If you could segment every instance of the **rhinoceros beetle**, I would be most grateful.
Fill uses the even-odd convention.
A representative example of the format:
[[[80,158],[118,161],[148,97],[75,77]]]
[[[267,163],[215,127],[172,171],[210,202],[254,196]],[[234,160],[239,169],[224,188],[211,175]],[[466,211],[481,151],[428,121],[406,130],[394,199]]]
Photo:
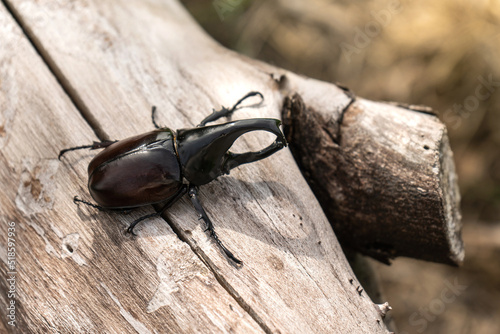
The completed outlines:
[[[239,120],[222,124],[206,126],[206,124],[231,115],[246,98],[259,95],[261,102],[265,99],[260,92],[250,92],[244,96],[230,109],[224,108],[209,115],[195,128],[182,129],[174,131],[166,127],[160,127],[155,121],[155,107],[152,108],[151,118],[156,130],[118,141],[107,141],[95,142],[91,145],[80,146],[60,150],[59,159],[67,152],[82,149],[104,149],[93,158],[88,167],[88,185],[89,191],[96,204],[74,197],[74,203],[82,203],[101,210],[125,210],[158,203],[165,203],[159,211],[139,218],[130,224],[127,231],[133,234],[134,227],[140,222],[148,218],[159,216],[187,193],[200,217],[205,223],[210,235],[229,258],[238,264],[242,263],[223,244],[218,237],[210,220],[198,198],[198,187],[212,181],[223,174],[229,174],[230,170],[240,165],[260,160],[269,156],[286,146],[286,140],[279,127],[280,120],[262,118]],[[278,136],[273,143],[260,151],[236,154],[228,150],[237,138],[248,132],[257,130],[266,131]]]

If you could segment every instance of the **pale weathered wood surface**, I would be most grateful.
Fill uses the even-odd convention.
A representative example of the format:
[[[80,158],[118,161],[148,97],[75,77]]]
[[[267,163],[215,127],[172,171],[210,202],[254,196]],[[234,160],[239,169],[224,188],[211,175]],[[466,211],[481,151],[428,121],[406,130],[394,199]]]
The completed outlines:
[[[10,41],[10,48],[2,48],[2,112],[5,121],[2,148],[2,183],[7,190],[2,194],[2,239],[6,222],[15,221],[18,227],[18,324],[24,332],[66,332],[153,333],[180,332],[383,333],[387,331],[369,297],[357,291],[358,284],[321,209],[287,148],[263,161],[245,166],[201,189],[202,200],[223,241],[245,264],[239,269],[225,258],[204,231],[190,203],[185,198],[165,215],[186,243],[180,242],[165,222],[159,219],[146,222],[137,229],[138,238],[123,234],[127,223],[151,209],[144,209],[126,216],[96,212],[87,208],[77,208],[71,201],[76,194],[88,199],[85,169],[92,154],[72,152],[61,163],[56,160],[58,149],[88,143],[95,138],[3,8],[2,17],[10,28],[2,30],[2,41]],[[220,47],[205,35],[178,3],[173,1],[6,1],[71,98],[101,138],[119,139],[151,129],[150,106],[158,105],[158,122],[174,128],[192,127],[212,109],[230,105],[247,92],[256,89],[264,94],[266,101],[264,108],[240,110],[235,117],[280,117],[283,96],[276,79],[286,72],[242,57]],[[316,97],[314,85],[304,96],[331,104],[333,109],[340,111],[350,102],[344,92],[333,85],[328,87],[328,95]],[[267,145],[272,138],[252,136],[239,141],[238,150],[256,149]]]
[[[2,48],[0,48],[0,81],[3,85],[0,95],[3,128],[0,147],[2,193],[0,193],[2,262],[7,263],[6,246],[7,224],[14,221],[17,264],[16,328],[4,323],[9,332],[28,333],[49,332],[82,333],[173,332],[262,332],[261,328],[238,304],[217,281],[210,269],[172,231],[169,226],[157,220],[154,234],[148,233],[137,239],[124,235],[123,230],[131,219],[138,217],[139,212],[122,217],[78,209],[71,201],[72,194],[86,194],[86,164],[88,153],[70,160],[71,164],[58,162],[57,155],[60,148],[75,142],[88,142],[96,139],[93,133],[5,9],[1,5],[0,16]],[[5,320],[5,280],[2,278],[2,324]],[[3,278],[7,270],[2,266]]]

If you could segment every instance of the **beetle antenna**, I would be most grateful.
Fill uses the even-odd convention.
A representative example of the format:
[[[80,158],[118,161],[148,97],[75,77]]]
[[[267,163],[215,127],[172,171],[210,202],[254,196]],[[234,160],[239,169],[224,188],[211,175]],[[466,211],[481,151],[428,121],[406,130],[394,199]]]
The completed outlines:
[[[231,109],[229,109],[224,107],[223,106],[221,110],[217,111],[214,109],[212,113],[204,119],[202,121],[197,127],[205,126],[207,123],[215,121],[222,117],[227,117],[231,116],[233,112],[240,108],[238,107],[242,102],[250,97],[256,96],[260,96],[261,100],[259,103],[252,105],[246,107],[256,107],[261,105],[264,100],[263,95],[259,92],[253,91],[248,93],[235,103]]]

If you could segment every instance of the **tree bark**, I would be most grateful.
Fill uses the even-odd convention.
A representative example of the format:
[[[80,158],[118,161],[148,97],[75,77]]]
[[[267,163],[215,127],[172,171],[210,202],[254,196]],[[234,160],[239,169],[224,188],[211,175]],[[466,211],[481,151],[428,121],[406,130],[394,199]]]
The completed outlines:
[[[12,0],[4,2],[9,8],[0,7],[1,41],[0,57],[2,120],[0,152],[1,206],[1,238],[2,274],[15,280],[0,282],[3,297],[13,288],[14,296],[0,299],[3,311],[14,302],[15,329],[4,315],[1,322],[7,330],[20,332],[195,333],[239,332],[244,333],[388,333],[380,314],[355,277],[320,206],[301,175],[289,150],[285,149],[267,159],[235,169],[231,174],[201,188],[202,200],[222,240],[245,264],[238,268],[224,256],[206,233],[188,199],[184,199],[168,210],[163,219],[152,219],[137,227],[137,238],[124,233],[128,223],[152,210],[144,207],[127,215],[97,211],[72,203],[74,194],[88,200],[86,167],[94,152],[70,152],[61,162],[56,159],[60,149],[106,139],[121,139],[148,131],[152,128],[150,110],[154,103],[158,108],[158,122],[174,129],[193,127],[214,108],[231,105],[249,91],[260,91],[265,97],[265,107],[258,109],[242,108],[234,118],[280,117],[285,93],[281,76],[305,87],[301,95],[310,106],[307,97],[329,108],[342,111],[351,101],[337,86],[298,77],[286,71],[242,57],[219,46],[208,37],[177,2],[137,1],[77,1],[73,2]],[[265,147],[272,138],[254,135],[238,142],[235,150],[248,151]],[[329,96],[313,96],[317,85],[328,87]],[[10,243],[14,242],[15,252],[5,252]]]
[[[424,260],[456,265],[462,262],[464,254],[461,232],[460,197],[452,154],[445,125],[433,114],[430,108],[418,106],[400,106],[373,102],[357,98],[347,90],[352,101],[340,112],[328,110],[317,104],[307,104],[298,93],[286,100],[283,111],[286,133],[293,153],[301,167],[303,174],[316,195],[332,225],[341,244],[386,263],[398,256],[406,256]]]

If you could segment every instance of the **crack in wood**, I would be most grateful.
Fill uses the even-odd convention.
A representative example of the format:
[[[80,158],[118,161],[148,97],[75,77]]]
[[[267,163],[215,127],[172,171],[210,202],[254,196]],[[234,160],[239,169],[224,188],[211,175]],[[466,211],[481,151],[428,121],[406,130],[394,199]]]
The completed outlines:
[[[92,114],[89,109],[76,90],[63,73],[63,72],[50,55],[44,48],[42,43],[23,20],[22,17],[10,3],[6,0],[1,1],[22,31],[24,35],[43,62],[47,66],[59,85],[78,111],[79,111],[82,117],[89,125],[100,140],[109,140],[109,137],[98,121]],[[230,295],[251,317],[262,329],[265,333],[272,333],[272,330],[267,326],[263,320],[229,283],[219,271],[216,266],[204,252],[192,242],[179,227],[164,216],[162,217],[172,229],[179,239],[187,244],[196,255],[211,271],[218,282]],[[111,298],[117,303],[120,308],[120,312],[123,315],[124,310],[116,299],[104,285],[104,287]],[[53,330],[60,332],[55,327],[50,324],[46,318],[42,315],[42,317],[48,326]],[[177,111],[181,112],[187,119],[187,115],[172,102]],[[124,317],[130,322],[128,316]]]
[[[232,286],[224,277],[220,272],[218,268],[210,258],[194,241],[189,238],[188,234],[184,231],[176,224],[170,220],[166,214],[160,216],[164,219],[181,241],[185,242],[192,250],[195,255],[203,262],[212,273],[217,281],[223,289],[227,291],[228,293],[242,309],[246,311],[249,315],[261,328],[264,332],[269,334],[273,333],[269,327],[257,313]]]
[[[356,96],[353,91],[346,87],[339,84],[336,85],[340,88],[341,88],[350,100],[344,108],[342,108],[341,112],[337,120],[337,133],[335,137],[331,137],[333,142],[340,146],[342,136],[341,132],[341,128],[345,114],[349,109],[356,101]]]
[[[43,319],[49,328],[57,332],[57,333],[61,333],[62,332],[57,329],[57,328],[50,324],[50,323],[43,314],[40,314],[40,315]]]
[[[23,20],[21,15],[17,11],[9,2],[8,0],[2,0],[2,2],[12,17],[18,25],[27,39],[41,59],[55,78],[58,83],[75,107],[90,126],[96,135],[101,140],[109,140],[108,136],[101,126],[96,118],[92,114],[76,90],[71,84],[54,60],[46,50],[41,42],[29,27]]]
[[[109,136],[105,132],[82,100],[78,93],[65,76],[55,62],[46,51],[41,43],[23,21],[21,17],[11,5],[6,0],[2,0],[7,10],[12,16],[36,52],[49,69],[56,79],[60,86],[80,113],[84,119],[90,126],[100,140],[109,140]],[[262,329],[265,333],[272,333],[271,329],[267,326],[257,313],[253,310],[219,272],[216,266],[204,252],[193,244],[176,225],[164,216],[163,218],[172,229],[179,239],[189,245],[192,250],[207,266],[212,272],[219,283],[234,299],[256,322]],[[55,327],[51,326],[47,319],[42,315],[48,326],[52,329],[57,330]],[[174,104],[172,105],[186,117],[188,117]]]

